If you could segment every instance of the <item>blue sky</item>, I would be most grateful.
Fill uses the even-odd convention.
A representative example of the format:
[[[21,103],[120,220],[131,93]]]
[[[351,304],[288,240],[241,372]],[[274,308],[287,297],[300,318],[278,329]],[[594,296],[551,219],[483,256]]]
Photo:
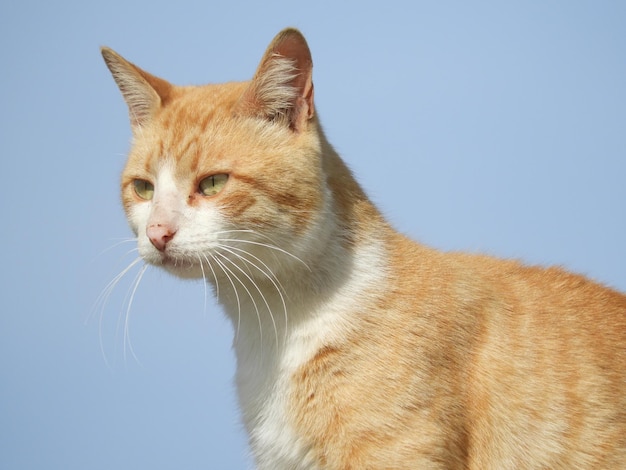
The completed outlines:
[[[136,292],[128,320],[133,357],[119,323],[126,315],[127,298],[136,270],[121,279],[105,305],[93,306],[109,281],[133,260],[132,243],[118,243],[130,236],[119,201],[118,182],[130,136],[125,105],[99,55],[98,47],[106,44],[146,69],[181,85],[249,79],[271,38],[286,25],[303,30],[313,51],[317,109],[328,135],[376,203],[399,230],[440,249],[484,252],[540,264],[559,264],[626,291],[626,3],[618,1],[422,2],[279,2],[187,2],[112,2],[5,2],[0,5],[0,131],[2,278],[0,301],[0,468],[7,469],[243,469],[251,466],[235,403],[233,384],[232,331],[201,283],[181,281],[149,269]]]

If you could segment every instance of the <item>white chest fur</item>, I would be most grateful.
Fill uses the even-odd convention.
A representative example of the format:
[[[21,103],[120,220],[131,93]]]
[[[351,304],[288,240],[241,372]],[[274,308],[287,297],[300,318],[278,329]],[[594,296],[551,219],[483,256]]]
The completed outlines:
[[[255,313],[250,314],[250,303],[242,302],[240,328],[234,343],[238,363],[236,377],[239,399],[244,421],[250,437],[250,443],[259,468],[276,469],[286,468],[309,469],[317,468],[308,454],[307,446],[292,427],[293,414],[299,412],[290,408],[289,399],[293,385],[292,375],[326,345],[341,343],[353,326],[355,299],[361,302],[368,302],[384,284],[385,269],[384,252],[380,243],[360,247],[350,256],[350,260],[336,258],[332,260],[336,283],[327,283],[328,288],[315,296],[303,293],[286,292],[287,320],[286,329],[277,314],[276,323],[278,327],[276,332],[271,330],[267,321],[262,324],[267,331],[260,340],[259,323]],[[283,305],[278,295],[269,293],[266,297],[270,305]],[[239,310],[227,305],[231,317],[239,316]],[[293,282],[285,285],[287,289],[301,284]]]

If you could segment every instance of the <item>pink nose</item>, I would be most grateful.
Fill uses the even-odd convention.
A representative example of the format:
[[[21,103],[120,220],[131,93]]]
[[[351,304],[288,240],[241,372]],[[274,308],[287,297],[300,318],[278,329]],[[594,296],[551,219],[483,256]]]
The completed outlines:
[[[173,239],[175,234],[176,234],[176,230],[164,224],[153,224],[148,227],[146,233],[152,244],[160,251],[164,251],[168,242]]]

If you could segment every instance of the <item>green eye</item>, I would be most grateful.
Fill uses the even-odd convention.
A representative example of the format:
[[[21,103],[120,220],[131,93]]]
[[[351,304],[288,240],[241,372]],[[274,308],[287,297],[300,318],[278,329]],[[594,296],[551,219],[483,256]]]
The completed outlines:
[[[141,198],[145,200],[151,200],[153,196],[154,192],[154,188],[153,184],[148,181],[139,179],[135,179],[133,182],[135,191],[137,195]]]
[[[206,196],[212,196],[216,194],[223,189],[228,179],[228,174],[215,174],[207,177],[201,180],[199,184],[199,189],[202,194]]]

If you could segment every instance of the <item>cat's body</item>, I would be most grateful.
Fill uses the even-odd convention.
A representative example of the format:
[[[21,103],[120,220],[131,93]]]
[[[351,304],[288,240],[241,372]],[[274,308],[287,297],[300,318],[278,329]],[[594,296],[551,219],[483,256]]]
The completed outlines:
[[[122,194],[129,221],[137,236],[141,257],[182,277],[203,277],[210,281],[234,326],[239,401],[257,465],[264,469],[569,468],[626,468],[626,296],[563,270],[526,267],[516,262],[472,255],[442,253],[417,244],[394,231],[370,202],[324,137],[314,113],[310,54],[303,37],[296,30],[285,30],[273,40],[252,82],[198,87],[175,87],[144,72],[107,49],[102,52],[129,106],[135,141],[122,180]]]

